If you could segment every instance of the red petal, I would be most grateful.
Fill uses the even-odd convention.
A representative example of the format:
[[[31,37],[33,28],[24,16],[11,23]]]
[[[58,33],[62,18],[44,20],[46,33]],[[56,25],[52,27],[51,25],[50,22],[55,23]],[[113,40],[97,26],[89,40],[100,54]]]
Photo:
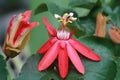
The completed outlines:
[[[43,18],[42,18],[44,23],[45,23],[47,29],[50,36],[55,36],[56,34],[56,30],[54,28],[48,21],[44,16]]]
[[[33,28],[38,25],[39,25],[39,22],[33,22],[31,23],[30,23],[28,28]]]
[[[57,38],[55,37],[53,37],[49,39],[37,52],[40,53],[45,53],[57,40]]]
[[[14,44],[17,39],[22,33],[29,25],[27,22],[22,20],[19,24],[18,27],[18,28],[14,37],[13,43],[14,41]],[[16,27],[15,25],[14,27]]]
[[[84,67],[80,59],[78,54],[77,54],[76,50],[74,50],[72,46],[68,43],[67,45],[67,49],[68,55],[70,59],[75,67],[80,73],[84,74],[85,70],[84,72]]]
[[[41,60],[38,65],[38,70],[41,71],[49,67],[53,62],[56,58],[58,53],[58,47],[59,45],[58,44],[60,43],[56,42],[47,52]]]
[[[29,10],[25,12],[21,15],[24,16],[21,20],[19,24],[18,23],[18,28],[14,37],[13,43],[14,42],[15,44],[15,42],[20,35],[23,35],[21,34],[25,31],[24,30],[33,28],[35,26],[39,24],[40,23],[36,22],[29,23],[29,19],[31,14],[31,11]],[[15,27],[16,27],[16,26],[15,25]]]
[[[24,16],[24,20],[27,21],[29,21],[31,14],[31,10],[28,10],[26,11],[21,15]]]
[[[89,48],[82,44],[77,41],[78,40],[73,39],[69,39],[70,44],[78,51],[84,56],[94,61],[100,61],[101,59],[98,55]]]
[[[10,37],[10,33],[13,22],[13,21],[16,16],[17,15],[13,15],[11,19],[10,20],[10,21],[7,32],[8,32],[8,40]]]
[[[62,46],[60,47],[58,55],[58,63],[60,75],[62,78],[65,78],[68,72],[68,55],[66,49],[66,43],[65,42],[61,42],[60,41],[61,45],[65,45],[63,49]]]

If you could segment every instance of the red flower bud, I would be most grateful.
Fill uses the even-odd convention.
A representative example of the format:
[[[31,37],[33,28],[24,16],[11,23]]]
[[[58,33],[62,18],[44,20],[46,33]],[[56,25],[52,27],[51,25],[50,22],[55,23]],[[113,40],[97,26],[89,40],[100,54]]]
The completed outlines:
[[[96,30],[94,35],[100,37],[104,38],[106,34],[106,17],[101,14],[103,13],[98,13],[96,20]]]
[[[109,35],[111,39],[114,43],[120,44],[120,28],[119,30],[116,26],[112,26],[114,27],[110,28],[108,32],[109,32]]]
[[[18,55],[25,46],[28,41],[29,41],[30,35],[30,31],[31,29],[39,24],[40,23],[36,22],[29,23],[30,15],[31,15],[31,11],[27,11],[23,13],[18,15],[17,19],[14,21],[13,21],[15,17],[15,16],[12,17],[9,24],[7,32],[5,41],[4,42],[3,50],[6,56],[9,57],[13,58],[14,57]]]

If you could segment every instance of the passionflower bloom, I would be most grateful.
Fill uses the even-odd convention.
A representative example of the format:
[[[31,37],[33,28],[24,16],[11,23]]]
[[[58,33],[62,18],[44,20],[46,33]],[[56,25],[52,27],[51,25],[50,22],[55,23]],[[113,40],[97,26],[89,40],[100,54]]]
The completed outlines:
[[[108,31],[110,38],[114,43],[119,44],[120,44],[120,29],[118,27],[114,26],[111,26],[113,27],[108,30]]]
[[[29,10],[27,11],[26,11],[23,13],[19,14],[17,18],[15,20],[15,15],[13,16],[12,17],[9,24],[7,32],[5,41],[4,42],[3,50],[6,56],[9,57],[13,58],[14,57],[19,54],[24,47],[25,45],[28,41],[30,37],[30,31],[31,29],[39,24],[40,23],[36,22],[29,23],[30,15],[31,15],[31,11]]]
[[[95,34],[94,35],[99,37],[104,38],[106,34],[106,17],[102,15],[103,14],[99,12],[96,19],[96,27]]]
[[[58,30],[55,30],[53,27],[48,21],[45,17],[43,17],[43,21],[45,24],[48,32],[50,36],[50,38],[38,51],[38,53],[43,54],[44,54],[43,58],[41,60],[38,65],[38,70],[40,71],[44,70],[50,66],[58,56],[58,64],[60,76],[63,78],[65,78],[68,72],[68,63],[69,59],[70,59],[74,66],[77,70],[79,72],[82,74],[84,74],[85,70],[84,71],[84,67],[78,54],[77,51],[82,55],[91,60],[95,61],[99,61],[102,59],[99,56],[90,49],[81,43],[76,40],[77,39],[72,38],[72,36],[73,32],[70,32],[67,27],[67,25],[68,23],[76,20],[76,19],[78,19],[73,17],[73,13],[69,13],[68,15],[67,13],[63,15],[63,17],[60,16],[56,14],[55,15],[56,18],[60,19],[61,23],[62,21],[62,26],[59,27]]]

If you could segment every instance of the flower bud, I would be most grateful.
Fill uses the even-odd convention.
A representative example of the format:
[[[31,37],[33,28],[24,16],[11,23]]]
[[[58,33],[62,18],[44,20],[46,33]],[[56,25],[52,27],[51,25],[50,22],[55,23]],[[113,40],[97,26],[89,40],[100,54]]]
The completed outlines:
[[[98,13],[96,20],[96,30],[94,35],[100,37],[104,38],[106,34],[106,17],[101,14],[103,13]]]
[[[117,28],[119,27],[114,26],[113,27],[108,30],[108,31],[110,38],[114,43],[119,44],[120,44],[120,29]]]
[[[39,24],[40,23],[36,22],[29,23],[30,15],[31,15],[31,11],[27,11],[23,13],[18,15],[17,19],[14,20],[15,16],[12,17],[9,24],[7,32],[5,41],[4,42],[3,50],[6,56],[9,57],[13,58],[14,57],[18,55],[22,50],[25,46],[28,41],[29,41],[30,35],[30,31],[31,29]]]

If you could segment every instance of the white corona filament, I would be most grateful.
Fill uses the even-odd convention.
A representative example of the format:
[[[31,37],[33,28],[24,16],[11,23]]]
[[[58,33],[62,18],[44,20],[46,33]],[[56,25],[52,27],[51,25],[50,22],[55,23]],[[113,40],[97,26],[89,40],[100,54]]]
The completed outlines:
[[[70,36],[70,32],[63,30],[59,30],[58,29],[57,34],[58,39],[65,40],[69,38]]]

